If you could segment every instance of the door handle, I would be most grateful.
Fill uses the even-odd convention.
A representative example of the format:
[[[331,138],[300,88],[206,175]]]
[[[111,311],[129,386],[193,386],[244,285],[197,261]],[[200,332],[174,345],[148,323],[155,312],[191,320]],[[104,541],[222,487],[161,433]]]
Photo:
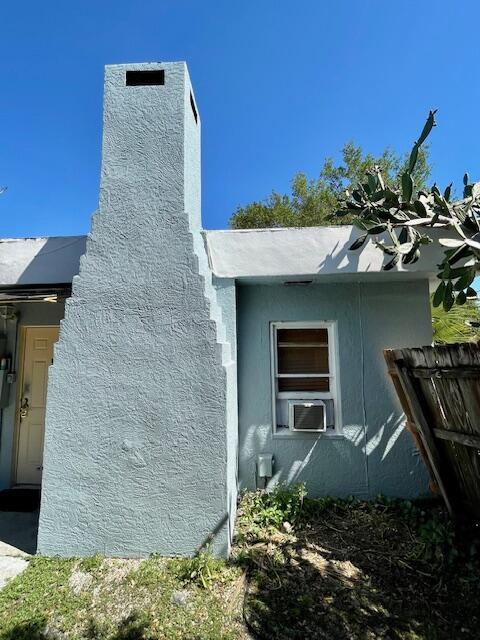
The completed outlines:
[[[22,419],[26,418],[28,414],[29,408],[28,398],[24,398],[21,403],[20,412],[20,418]]]

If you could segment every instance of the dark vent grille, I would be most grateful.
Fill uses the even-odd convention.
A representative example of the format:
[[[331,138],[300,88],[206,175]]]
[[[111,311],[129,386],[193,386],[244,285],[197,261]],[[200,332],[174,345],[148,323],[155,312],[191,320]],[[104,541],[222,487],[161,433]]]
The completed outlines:
[[[316,430],[323,429],[325,425],[324,408],[322,405],[318,406],[315,405],[311,406],[302,406],[296,405],[294,408],[294,425],[295,429],[308,430]]]
[[[146,86],[165,85],[165,74],[164,70],[141,70],[137,71],[126,71],[126,86]]]

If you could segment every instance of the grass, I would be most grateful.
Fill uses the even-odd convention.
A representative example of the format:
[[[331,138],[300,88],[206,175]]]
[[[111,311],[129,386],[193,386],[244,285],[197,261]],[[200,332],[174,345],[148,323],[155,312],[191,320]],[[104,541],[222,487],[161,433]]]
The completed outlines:
[[[32,558],[27,569],[0,592],[0,640],[237,640],[249,638],[243,620],[259,640],[468,640],[480,637],[480,538],[478,528],[471,522],[455,527],[439,503],[416,503],[379,499],[373,503],[354,500],[308,499],[302,486],[288,488],[281,486],[273,491],[246,494],[240,504],[233,560],[228,563],[214,558],[205,550],[192,559],[152,557],[145,560],[106,559],[100,556],[82,559]],[[245,593],[245,574],[249,582]]]
[[[56,640],[150,640],[161,638],[203,640],[226,640],[242,637],[241,615],[235,597],[236,586],[242,571],[206,555],[199,561],[188,559],[169,559],[154,557],[143,561],[104,559],[98,556],[81,560],[70,559],[32,558],[26,571],[8,584],[0,594],[0,640],[38,640],[48,638]],[[179,594],[181,602],[175,601],[175,594]]]

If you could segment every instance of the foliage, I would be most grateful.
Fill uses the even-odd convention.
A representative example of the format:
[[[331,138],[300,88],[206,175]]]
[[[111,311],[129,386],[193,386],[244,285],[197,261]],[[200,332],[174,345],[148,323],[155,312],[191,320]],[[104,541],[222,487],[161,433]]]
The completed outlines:
[[[230,226],[235,229],[274,227],[299,227],[338,224],[349,224],[355,219],[355,213],[338,218],[335,214],[339,207],[346,188],[359,182],[365,174],[376,166],[380,167],[387,183],[392,189],[399,185],[399,177],[406,169],[408,157],[399,157],[389,147],[378,157],[364,153],[360,147],[351,142],[345,145],[342,150],[342,163],[338,165],[329,157],[325,160],[319,175],[318,179],[309,180],[305,174],[299,171],[292,180],[290,195],[274,192],[264,201],[251,203],[243,207],[239,207],[230,219]],[[428,154],[426,148],[420,151],[414,175],[417,184],[424,185],[429,176]]]
[[[370,237],[374,237],[376,246],[390,258],[383,269],[390,270],[399,263],[406,265],[416,262],[420,258],[421,247],[432,242],[431,234],[426,232],[435,229],[451,233],[437,240],[444,249],[444,258],[439,268],[440,283],[433,298],[433,305],[437,308],[441,303],[446,312],[455,304],[464,305],[469,297],[476,297],[476,292],[471,286],[480,265],[480,183],[471,183],[466,173],[463,179],[463,199],[452,200],[452,184],[448,185],[442,194],[435,184],[428,190],[416,180],[416,168],[422,147],[435,125],[435,111],[430,111],[422,131],[411,151],[408,164],[401,176],[401,185],[393,189],[388,183],[380,166],[374,167],[351,192],[348,191],[337,216],[358,217],[355,223],[365,232],[351,245],[350,250],[359,250]]]
[[[480,328],[470,325],[470,321],[480,322],[480,313],[478,305],[475,301],[468,300],[465,304],[461,306],[456,305],[448,312],[441,306],[431,308],[433,328],[433,336],[435,344],[446,344],[477,341],[480,340]]]
[[[284,484],[278,484],[271,490],[262,490],[246,493],[243,498],[238,518],[238,536],[245,537],[258,535],[265,529],[282,529],[286,523],[287,528],[295,526],[299,521],[303,511],[306,493],[305,484],[288,485]]]
[[[257,519],[250,509],[254,504],[262,512],[263,503],[253,503],[247,493],[248,509],[241,505],[238,529],[247,533],[237,538],[236,555],[248,569],[248,588],[244,607],[247,624],[259,638],[271,640],[329,640],[394,638],[398,640],[448,640],[459,637],[472,639],[478,637],[478,599],[480,595],[479,561],[480,539],[474,523],[455,526],[442,506],[436,501],[415,502],[379,497],[371,502],[351,497],[347,499],[305,499],[294,532],[270,527],[253,532],[248,523]]]
[[[175,559],[174,564],[175,570],[180,579],[187,583],[192,583],[206,589],[221,578],[222,574],[226,569],[225,562],[213,556],[208,549],[202,550],[197,554],[191,558],[187,558]]]

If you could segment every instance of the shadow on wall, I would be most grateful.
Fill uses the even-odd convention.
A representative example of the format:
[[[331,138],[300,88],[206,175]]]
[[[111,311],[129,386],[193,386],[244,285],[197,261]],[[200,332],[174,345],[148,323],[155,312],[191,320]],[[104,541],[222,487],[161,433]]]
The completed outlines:
[[[71,237],[53,237],[45,239],[29,239],[12,241],[1,241],[0,246],[0,252],[3,261],[7,266],[5,270],[11,274],[10,278],[18,285],[68,284],[72,282],[73,277],[79,273],[80,259],[86,249],[86,236],[73,236]],[[37,246],[42,246],[38,251]]]
[[[241,489],[263,488],[280,483],[292,484],[305,483],[310,496],[323,496],[328,495],[343,497],[351,495],[361,498],[372,498],[381,493],[386,495],[400,497],[412,497],[428,493],[428,482],[426,470],[410,435],[405,429],[405,420],[403,416],[392,412],[380,427],[373,431],[371,427],[366,431],[362,425],[345,425],[342,436],[323,436],[315,437],[310,435],[278,438],[271,438],[271,425],[251,425],[240,437]],[[256,473],[256,452],[273,452],[274,460],[274,474],[267,484]],[[419,493],[419,486],[424,488]]]
[[[318,263],[318,272],[337,273],[344,271],[351,274],[358,271],[363,250],[367,247],[367,243],[361,248],[357,250],[348,250],[353,242],[364,233],[352,225],[348,241],[341,244],[337,241],[329,254]],[[418,262],[412,265],[411,269],[407,266],[402,267],[402,271],[422,272],[420,271],[431,272],[435,265],[442,261],[442,255],[441,246],[434,242],[423,247]],[[384,267],[392,258],[375,247],[370,247],[370,252],[377,251],[374,264],[362,264],[362,272],[378,271],[380,265]],[[377,239],[384,240],[389,245],[391,241],[387,234],[380,234]],[[399,267],[392,271],[383,272],[382,276],[394,277]],[[434,238],[439,238],[438,230],[430,230],[428,234]],[[368,242],[372,242],[375,236],[370,236]]]
[[[340,249],[340,243],[337,241],[328,255],[318,263],[318,270],[319,274],[323,270],[330,273],[346,271],[351,273],[358,270],[360,255],[361,251],[349,251],[348,247],[361,235],[360,231],[352,226],[349,239],[347,243],[343,243]],[[370,270],[367,267],[366,271]]]

